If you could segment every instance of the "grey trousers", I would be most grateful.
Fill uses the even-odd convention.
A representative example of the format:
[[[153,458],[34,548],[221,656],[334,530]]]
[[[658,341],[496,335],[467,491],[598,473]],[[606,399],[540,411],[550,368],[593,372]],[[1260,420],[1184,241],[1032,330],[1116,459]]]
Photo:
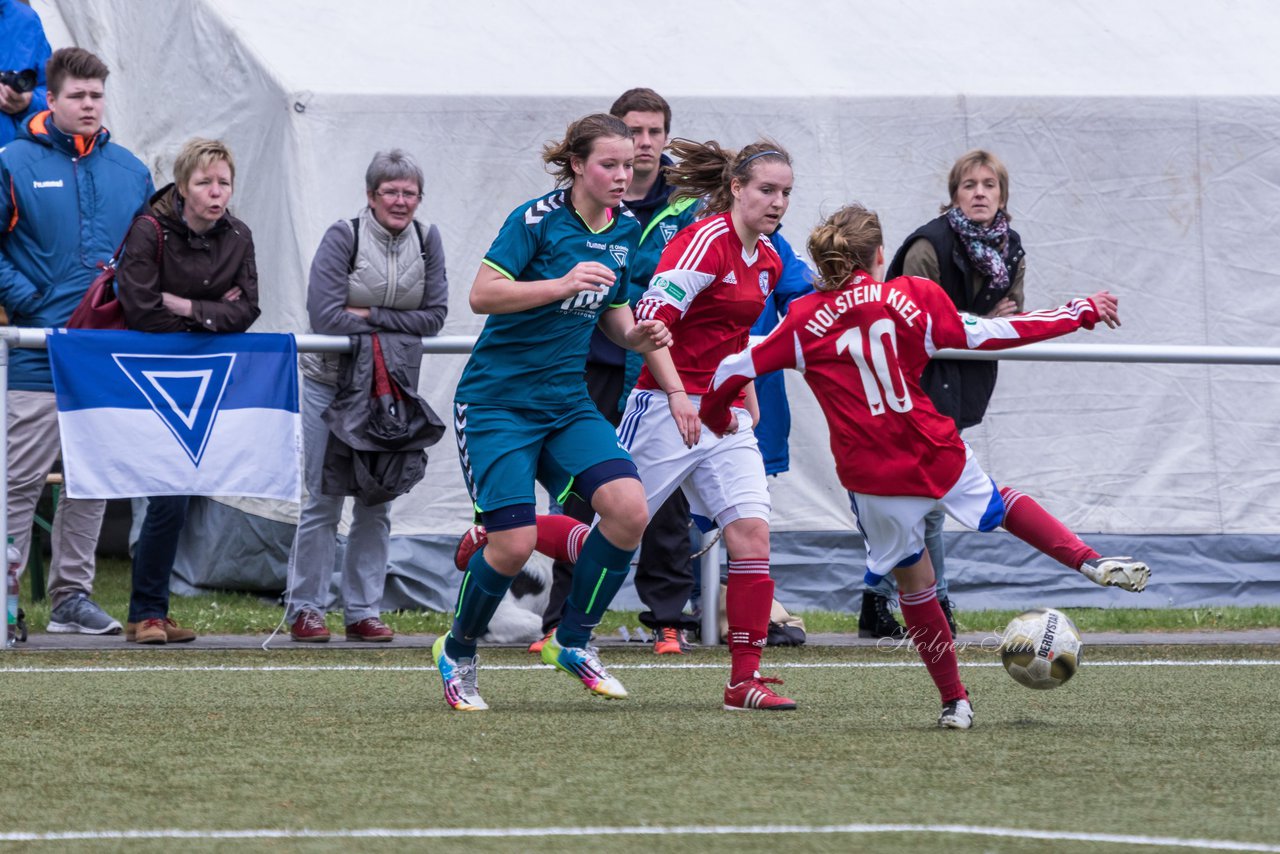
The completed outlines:
[[[303,478],[305,492],[296,533],[289,559],[286,598],[286,619],[291,623],[302,610],[313,610],[323,614],[331,601],[330,584],[336,561],[338,527],[346,497],[321,494],[323,460],[329,432],[321,416],[336,395],[337,387],[303,377],[301,415],[303,438]],[[344,622],[348,625],[379,614],[387,570],[390,502],[368,507],[355,500],[353,504],[353,517],[341,568],[340,594],[344,610]]]
[[[20,553],[22,567],[26,566],[36,506],[45,486],[45,479],[61,452],[54,392],[11,390],[8,394],[8,500],[7,529]],[[71,499],[64,495],[58,505],[52,529],[52,557],[48,580],[48,594],[54,607],[78,592],[91,596],[96,567],[95,554],[105,508],[105,500]]]

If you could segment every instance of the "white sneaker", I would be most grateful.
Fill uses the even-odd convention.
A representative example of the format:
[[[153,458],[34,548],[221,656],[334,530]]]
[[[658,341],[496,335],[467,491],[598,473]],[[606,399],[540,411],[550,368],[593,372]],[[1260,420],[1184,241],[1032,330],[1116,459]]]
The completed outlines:
[[[942,711],[938,719],[938,727],[966,730],[972,727],[974,715],[971,703],[966,699],[957,699],[944,704]]]
[[[1081,574],[1100,586],[1116,586],[1131,592],[1141,592],[1145,587],[1150,576],[1150,570],[1147,565],[1128,556],[1102,557],[1087,561],[1080,567]]]

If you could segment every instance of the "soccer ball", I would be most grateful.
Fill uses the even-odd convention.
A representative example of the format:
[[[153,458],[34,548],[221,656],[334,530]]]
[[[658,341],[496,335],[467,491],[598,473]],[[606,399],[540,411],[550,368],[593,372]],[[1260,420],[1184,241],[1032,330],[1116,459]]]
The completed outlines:
[[[1043,608],[1026,611],[1012,619],[1003,633],[999,650],[1003,666],[1014,680],[1027,687],[1040,690],[1056,688],[1067,682],[1080,666],[1082,643],[1078,630],[1065,614],[1055,609]]]

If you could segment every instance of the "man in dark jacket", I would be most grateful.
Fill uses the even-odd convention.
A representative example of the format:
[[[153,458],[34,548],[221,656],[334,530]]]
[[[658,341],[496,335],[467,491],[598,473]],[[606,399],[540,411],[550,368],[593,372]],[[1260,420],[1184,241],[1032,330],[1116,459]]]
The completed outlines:
[[[110,258],[134,217],[154,190],[148,169],[127,150],[113,143],[102,123],[106,65],[94,54],[76,47],[56,51],[48,63],[48,109],[29,118],[17,139],[0,151],[0,272],[0,298],[14,325],[25,327],[63,327],[104,262]],[[25,565],[35,509],[47,476],[60,452],[56,407],[47,353],[43,350],[19,349],[10,356],[8,406],[8,529]],[[58,506],[52,534],[52,559],[48,587],[53,606],[48,631],[119,634],[122,626],[90,599],[95,571],[95,553],[105,502],[65,498]]]

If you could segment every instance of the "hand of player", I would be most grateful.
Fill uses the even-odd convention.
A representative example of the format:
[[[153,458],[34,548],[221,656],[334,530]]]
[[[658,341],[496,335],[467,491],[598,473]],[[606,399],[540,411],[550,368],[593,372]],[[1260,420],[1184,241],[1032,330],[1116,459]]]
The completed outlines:
[[[1011,316],[1018,313],[1018,308],[1016,303],[1012,300],[1008,298],[1002,298],[987,316],[991,318],[997,318]]]
[[[223,294],[220,299],[226,302],[233,302],[237,301],[242,297],[243,293],[242,289],[237,286],[234,286]]]
[[[650,352],[670,345],[673,339],[670,331],[664,322],[657,320],[647,320],[636,323],[627,335],[628,345],[637,352]]]
[[[601,263],[589,261],[577,263],[560,281],[564,297],[569,297],[581,292],[591,292],[602,293],[608,290],[614,284],[616,277],[612,271]]]
[[[1109,328],[1118,328],[1121,324],[1118,314],[1118,298],[1104,290],[1094,295],[1089,298],[1097,311],[1100,321],[1105,322]]]
[[[686,392],[680,391],[668,396],[669,409],[679,432],[687,448],[692,448],[699,442],[701,431],[701,421]]]
[[[368,320],[370,316],[370,311],[368,307],[360,307],[349,305],[344,306],[345,311],[363,319]]]

